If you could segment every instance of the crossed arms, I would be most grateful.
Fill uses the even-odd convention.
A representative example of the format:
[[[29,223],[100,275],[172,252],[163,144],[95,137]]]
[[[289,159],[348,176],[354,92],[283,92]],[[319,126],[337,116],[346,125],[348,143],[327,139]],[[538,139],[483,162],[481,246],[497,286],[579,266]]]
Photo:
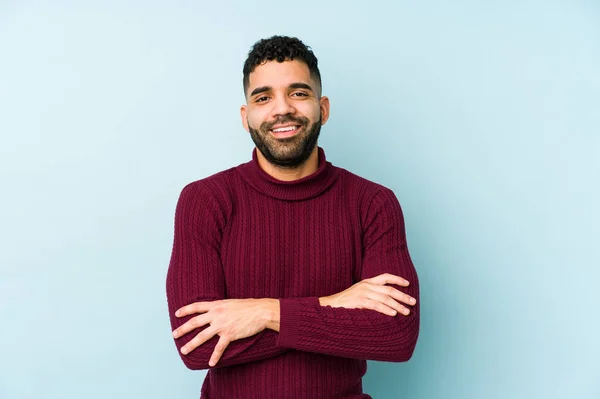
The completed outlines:
[[[364,227],[362,275],[359,282],[339,293],[327,297],[240,299],[228,299],[225,295],[225,285],[219,253],[220,238],[218,205],[207,189],[198,183],[184,187],[176,208],[174,245],[167,277],[167,296],[170,318],[176,345],[184,364],[191,369],[205,369],[211,367],[220,367],[260,360],[281,354],[291,349],[359,359],[390,361],[406,361],[412,356],[419,332],[418,278],[407,249],[403,218],[399,203],[393,193],[387,189],[381,189],[372,199]]]

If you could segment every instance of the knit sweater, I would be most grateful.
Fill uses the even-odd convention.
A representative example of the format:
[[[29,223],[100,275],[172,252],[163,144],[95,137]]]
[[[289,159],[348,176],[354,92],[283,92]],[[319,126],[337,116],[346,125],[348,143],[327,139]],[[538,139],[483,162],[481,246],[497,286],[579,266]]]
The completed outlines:
[[[209,369],[201,390],[201,398],[216,399],[276,399],[280,398],[311,399],[371,398],[362,390],[362,378],[366,372],[367,360],[401,362],[410,359],[416,344],[419,330],[419,292],[417,275],[407,248],[403,215],[397,198],[390,189],[360,177],[327,161],[323,149],[318,147],[318,170],[309,176],[293,181],[280,181],[267,174],[259,165],[255,148],[251,161],[189,184],[183,188],[176,206],[174,240],[166,281],[168,307],[172,328],[176,329],[192,317],[175,318],[174,312],[182,306],[199,301],[210,301],[231,298],[277,298],[280,304],[280,332],[266,329],[256,335],[231,342],[215,367],[209,367],[208,362],[219,337],[215,337],[186,355],[180,355],[185,365],[192,370]],[[318,298],[340,292],[360,281],[386,272],[401,276],[410,282],[409,287],[394,287],[417,299],[409,315],[388,316],[372,310],[321,306]],[[178,350],[203,329],[198,329],[174,341]]]

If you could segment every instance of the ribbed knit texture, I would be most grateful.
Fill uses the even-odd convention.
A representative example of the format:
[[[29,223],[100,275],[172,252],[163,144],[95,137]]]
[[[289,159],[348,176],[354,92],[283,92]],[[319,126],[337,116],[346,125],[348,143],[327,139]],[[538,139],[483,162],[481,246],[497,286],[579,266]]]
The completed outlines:
[[[362,389],[362,378],[366,371],[366,360],[404,362],[411,357],[419,333],[419,304],[418,279],[407,248],[403,216],[399,203],[391,190],[335,166],[327,161],[323,149],[319,147],[319,166],[316,172],[300,180],[285,182],[274,179],[259,167],[255,148],[251,161],[187,185],[182,191],[176,208],[174,242],[167,278],[167,298],[172,329],[177,328],[192,317],[176,318],[173,313],[180,307],[198,301],[208,301],[229,298],[278,298],[280,302],[280,332],[265,330],[255,336],[231,342],[215,368],[210,368],[201,390],[201,398],[218,399],[275,399],[279,398],[310,399],[371,398]],[[395,287],[418,299],[410,315],[387,316],[372,310],[321,307],[318,298],[340,292],[357,282],[386,272],[401,276],[410,281],[409,287]],[[209,369],[208,362],[219,338],[215,337],[181,359],[192,370]],[[178,350],[201,330],[197,330],[174,341]]]

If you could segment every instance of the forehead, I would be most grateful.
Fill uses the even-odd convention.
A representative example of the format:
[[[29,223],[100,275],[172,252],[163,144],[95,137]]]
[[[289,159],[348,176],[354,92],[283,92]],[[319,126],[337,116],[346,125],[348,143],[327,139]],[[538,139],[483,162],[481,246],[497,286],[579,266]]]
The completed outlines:
[[[311,78],[309,68],[304,62],[296,60],[280,62],[273,60],[257,66],[253,72],[249,76],[249,83],[248,92],[251,92],[253,88],[266,86],[270,86],[274,88],[285,87],[292,83],[301,82],[306,83],[315,89],[315,83]]]

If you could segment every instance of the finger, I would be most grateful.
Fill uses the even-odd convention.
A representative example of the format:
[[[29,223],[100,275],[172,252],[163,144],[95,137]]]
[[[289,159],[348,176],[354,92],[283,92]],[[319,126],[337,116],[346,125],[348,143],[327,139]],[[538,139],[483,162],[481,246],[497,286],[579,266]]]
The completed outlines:
[[[371,290],[373,290],[392,298],[402,303],[412,306],[416,304],[416,299],[407,294],[400,291],[390,286],[370,285]]]
[[[207,312],[198,316],[192,318],[182,325],[173,331],[173,337],[176,338],[180,337],[188,333],[193,330],[204,326],[210,323],[211,319]]]
[[[368,309],[374,310],[380,313],[390,316],[396,316],[397,313],[395,309],[389,307],[381,302],[374,300],[368,300],[366,301],[365,302],[365,308]]]
[[[409,285],[409,282],[405,279],[399,276],[387,273],[382,274],[369,279],[364,280],[376,284],[380,285],[391,284],[395,284],[399,286],[405,287]]]
[[[409,315],[409,310],[389,296],[378,292],[371,292],[367,294],[367,298],[379,302],[387,307],[392,309],[396,312],[400,313],[404,315]],[[395,312],[392,316],[396,316]]]
[[[229,345],[230,341],[224,336],[220,336],[219,340],[217,344],[209,361],[209,365],[210,367],[214,367],[218,362],[222,356],[227,346]]]
[[[181,349],[181,353],[185,355],[189,353],[193,350],[206,342],[217,334],[217,329],[211,326],[210,326],[198,334],[191,340],[185,345]]]
[[[191,314],[202,313],[209,311],[213,307],[217,301],[212,301],[210,302],[196,302],[185,306],[179,309],[175,313],[175,317],[181,317],[186,316]]]

